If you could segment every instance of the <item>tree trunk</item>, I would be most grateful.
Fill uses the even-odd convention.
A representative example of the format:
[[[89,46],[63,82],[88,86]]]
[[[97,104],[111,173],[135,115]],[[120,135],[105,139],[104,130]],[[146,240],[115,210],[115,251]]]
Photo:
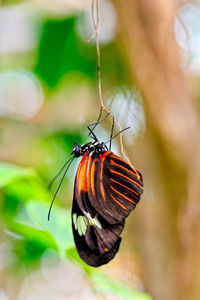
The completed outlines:
[[[147,123],[146,134],[140,146],[143,152],[138,163],[144,175],[145,194],[137,214],[137,227],[141,231],[135,234],[135,240],[141,253],[141,257],[144,262],[143,266],[144,282],[147,290],[153,295],[154,299],[175,299],[190,299],[195,300],[200,298],[200,226],[199,217],[200,213],[199,206],[200,193],[199,188],[198,133],[197,110],[190,89],[188,80],[182,70],[180,52],[174,37],[174,21],[176,10],[175,1],[150,0],[113,0],[118,14],[120,33],[124,42],[124,46],[130,65],[133,81],[142,93],[143,97]]]

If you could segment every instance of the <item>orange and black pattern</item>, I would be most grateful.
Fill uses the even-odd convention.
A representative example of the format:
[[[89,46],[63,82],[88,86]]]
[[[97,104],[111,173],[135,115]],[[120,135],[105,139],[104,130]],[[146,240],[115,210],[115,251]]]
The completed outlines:
[[[87,146],[82,154],[83,156],[80,162],[75,179],[73,204],[72,211],[72,225],[74,238],[77,250],[81,258],[89,265],[96,267],[107,263],[114,257],[118,250],[120,245],[121,239],[120,235],[124,227],[125,219],[136,206],[143,191],[143,182],[141,173],[137,170],[132,168],[128,163],[110,151]]]

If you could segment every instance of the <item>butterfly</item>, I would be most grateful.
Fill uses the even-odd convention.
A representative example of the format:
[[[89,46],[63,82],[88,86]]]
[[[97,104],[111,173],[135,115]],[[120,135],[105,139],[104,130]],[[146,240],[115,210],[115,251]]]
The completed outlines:
[[[90,132],[89,136],[94,140],[83,145],[76,143],[73,145],[72,158],[67,162],[68,166],[57,190],[57,192],[68,169],[74,158],[82,157],[77,170],[74,185],[74,190],[72,210],[72,230],[77,251],[82,260],[90,266],[97,267],[107,263],[113,258],[119,249],[121,241],[120,235],[124,227],[125,219],[136,206],[143,191],[143,181],[141,173],[127,162],[111,151],[111,142],[120,132],[113,137],[114,119],[110,138],[107,142],[99,142],[94,132],[95,127],[105,119],[109,114],[99,122],[102,112],[101,109],[98,121],[87,126]],[[110,148],[106,147],[108,142],[110,142]],[[49,219],[51,207],[50,207],[48,219]]]

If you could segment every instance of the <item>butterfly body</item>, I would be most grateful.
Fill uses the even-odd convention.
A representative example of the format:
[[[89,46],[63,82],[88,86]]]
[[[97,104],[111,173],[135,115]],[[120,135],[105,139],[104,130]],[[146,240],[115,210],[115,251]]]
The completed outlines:
[[[72,154],[77,158],[84,155],[84,153],[89,152],[89,153],[93,152],[98,153],[105,152],[107,149],[106,145],[103,142],[101,143],[97,141],[93,142],[89,142],[81,146],[80,144],[76,143],[74,143],[73,148]]]
[[[121,239],[120,235],[124,227],[125,219],[135,207],[139,200],[142,193],[143,181],[142,176],[138,170],[132,168],[128,163],[112,152],[108,150],[104,143],[100,143],[95,141],[83,145],[75,144],[72,153],[76,157],[83,156],[79,164],[75,180],[72,213],[72,226],[74,238],[77,250],[81,258],[88,264],[95,267],[99,266],[108,262],[114,257],[118,250],[120,245]]]

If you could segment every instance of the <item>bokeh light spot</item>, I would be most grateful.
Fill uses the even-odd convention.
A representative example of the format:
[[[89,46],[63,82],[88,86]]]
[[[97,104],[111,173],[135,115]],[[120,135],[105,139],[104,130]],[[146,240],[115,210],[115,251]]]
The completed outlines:
[[[22,71],[5,71],[0,74],[0,116],[5,117],[21,120],[26,120],[31,118],[35,116],[40,108],[43,102],[43,94],[41,85],[37,78],[30,72]]]

